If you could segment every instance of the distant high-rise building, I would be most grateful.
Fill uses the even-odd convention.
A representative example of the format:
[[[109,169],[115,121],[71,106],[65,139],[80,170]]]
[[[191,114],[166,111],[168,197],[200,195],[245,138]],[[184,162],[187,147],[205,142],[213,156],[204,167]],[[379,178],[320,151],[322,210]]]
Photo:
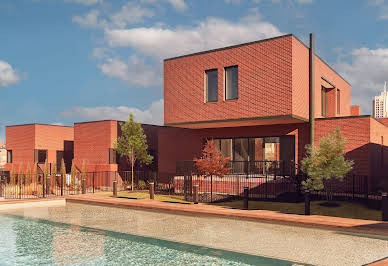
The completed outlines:
[[[380,96],[375,96],[374,100],[373,101],[373,116],[376,118],[383,118],[388,117],[388,94],[386,90],[386,83],[385,81],[384,87],[384,91],[382,92]]]

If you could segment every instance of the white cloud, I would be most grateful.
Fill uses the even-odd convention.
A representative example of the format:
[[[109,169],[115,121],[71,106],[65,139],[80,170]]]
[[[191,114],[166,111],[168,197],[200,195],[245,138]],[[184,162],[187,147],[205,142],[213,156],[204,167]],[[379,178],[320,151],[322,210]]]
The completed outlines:
[[[164,108],[163,99],[160,100],[153,102],[149,108],[145,110],[140,109],[126,106],[109,106],[87,107],[74,107],[61,113],[61,116],[66,117],[71,117],[80,119],[85,121],[109,119],[126,121],[130,113],[133,113],[135,117],[136,121],[150,124],[163,125],[163,120]]]
[[[6,87],[8,86],[19,82],[21,78],[15,69],[8,63],[4,61],[0,60],[0,87]]]
[[[87,5],[93,5],[98,4],[103,2],[103,0],[65,0],[65,2],[72,3]]]
[[[379,95],[383,88],[384,81],[388,79],[388,48],[371,49],[363,47],[364,48],[355,49],[350,53],[351,58],[350,62],[340,61],[333,65],[335,69],[344,76],[344,78],[350,82],[352,86],[352,104],[361,105],[363,112],[371,114],[372,110],[372,101],[374,96]]]
[[[140,58],[135,55],[129,56],[128,62],[124,62],[117,58],[108,58],[106,63],[98,65],[98,68],[106,75],[113,78],[118,78],[126,82],[129,87],[138,86],[145,87],[160,86],[162,81],[161,74],[161,70],[157,67],[151,66],[147,64],[144,60]]]
[[[243,1],[241,0],[223,0],[226,2],[224,3],[231,4],[239,4]]]
[[[144,21],[144,18],[149,18],[154,16],[154,12],[150,9],[142,7],[141,6],[130,2],[124,5],[123,5],[120,11],[110,16],[111,22],[114,26],[121,28],[124,28],[126,25],[139,23]]]
[[[175,10],[179,12],[183,12],[187,9],[187,5],[184,0],[167,0]]]
[[[99,19],[100,13],[98,10],[91,10],[91,11],[82,16],[74,16],[72,19],[73,23],[76,23],[80,25],[81,27],[86,28],[103,28],[107,26],[107,24],[106,20],[100,19],[102,20]]]
[[[142,7],[132,2],[123,5],[119,11],[108,16],[102,17],[99,10],[92,10],[85,14],[80,16],[73,16],[72,21],[78,24],[84,28],[123,28],[130,24],[136,24],[144,21],[144,18],[154,17],[154,12],[150,9]]]
[[[277,27],[270,23],[262,21],[258,15],[257,10],[253,10],[254,12],[239,21],[235,22],[213,17],[199,23],[193,27],[181,28],[183,27],[169,28],[161,26],[149,27],[150,28],[143,27],[128,29],[105,30],[105,35],[108,42],[111,47],[123,46],[124,47],[131,47],[142,54],[148,56],[158,59],[158,60],[179,55],[232,45],[257,40],[277,36],[282,34]]]

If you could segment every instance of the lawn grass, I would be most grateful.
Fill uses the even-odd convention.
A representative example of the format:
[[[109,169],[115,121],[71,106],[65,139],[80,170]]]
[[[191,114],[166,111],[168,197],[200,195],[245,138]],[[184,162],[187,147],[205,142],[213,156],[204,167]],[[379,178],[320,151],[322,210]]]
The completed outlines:
[[[339,201],[335,201],[331,202],[339,205],[335,207],[329,207],[320,205],[323,203],[326,203],[326,201],[311,201],[310,209],[311,215],[331,216],[348,218],[359,219],[376,220],[381,221],[382,217],[381,215],[381,211],[367,208],[368,207],[361,203],[355,202]],[[248,210],[268,210],[277,211],[283,213],[304,214],[304,202],[298,203],[275,202],[263,201],[249,201]],[[243,209],[243,201],[241,200],[228,202],[214,203],[214,205],[230,208]]]
[[[155,200],[160,201],[170,202],[179,203],[190,203],[186,201],[185,201],[183,196],[171,195],[165,195],[155,194]],[[149,199],[149,192],[137,192],[139,191],[134,192],[124,191],[119,191],[117,196],[119,197],[123,197],[137,199]],[[101,192],[100,195],[109,196],[113,197],[113,193],[111,192]]]

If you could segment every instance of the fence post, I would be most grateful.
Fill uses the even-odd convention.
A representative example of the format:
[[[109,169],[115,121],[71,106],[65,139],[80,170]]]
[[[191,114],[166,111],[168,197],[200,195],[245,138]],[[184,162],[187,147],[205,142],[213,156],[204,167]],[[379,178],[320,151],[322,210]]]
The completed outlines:
[[[117,181],[113,181],[113,196],[116,197],[117,197]]]
[[[364,176],[364,180],[365,194],[365,199],[367,203],[368,201],[368,197],[369,199],[368,194],[368,176]]]
[[[3,185],[4,181],[3,183],[3,177],[0,176],[0,198],[3,197]]]
[[[243,208],[244,210],[248,210],[248,206],[249,194],[249,189],[248,187],[244,187],[244,203]]]
[[[310,192],[311,191],[307,190],[305,192],[305,215],[310,215]]]
[[[383,192],[382,195],[381,209],[382,211],[382,221],[388,221],[388,194],[387,192]]]
[[[93,172],[93,177],[92,184],[93,182],[92,186],[93,184],[93,193],[95,193],[95,172]]]
[[[64,177],[61,173],[61,183],[60,184],[61,188],[60,186],[61,192],[61,196],[63,196],[63,186],[65,175]]]
[[[213,175],[211,175],[211,202],[213,202]]]
[[[194,192],[193,199],[194,204],[198,204],[199,198],[199,196],[198,191],[199,187],[198,185],[194,185],[193,188]]]
[[[266,200],[268,196],[267,195],[268,191],[267,193],[268,181],[268,174],[266,170],[265,172],[265,198]],[[266,169],[266,161],[264,164],[264,165]]]
[[[355,174],[353,174],[352,177],[352,198],[354,201],[355,197]]]
[[[83,178],[81,181],[82,193],[82,194],[86,194],[86,179]]]
[[[149,191],[150,199],[153,200],[154,200],[154,183],[152,182],[148,184],[150,185]]]
[[[43,192],[42,190],[43,195],[43,199],[46,195],[46,183],[45,174],[43,174],[42,177],[42,188]]]

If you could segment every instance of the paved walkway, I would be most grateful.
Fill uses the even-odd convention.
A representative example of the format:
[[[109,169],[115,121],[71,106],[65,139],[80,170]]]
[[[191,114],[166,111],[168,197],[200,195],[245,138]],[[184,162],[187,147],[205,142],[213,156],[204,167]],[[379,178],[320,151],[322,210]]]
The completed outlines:
[[[375,221],[324,216],[312,215],[308,216],[292,214],[287,214],[264,210],[248,210],[230,209],[212,205],[200,204],[185,204],[161,202],[160,201],[144,199],[138,200],[130,199],[116,198],[92,194],[86,194],[66,197],[66,201],[84,203],[121,207],[168,211],[178,213],[198,215],[208,215],[262,221],[266,221],[303,226],[310,226],[330,229],[335,230],[359,232],[372,233],[388,235],[388,222]]]

